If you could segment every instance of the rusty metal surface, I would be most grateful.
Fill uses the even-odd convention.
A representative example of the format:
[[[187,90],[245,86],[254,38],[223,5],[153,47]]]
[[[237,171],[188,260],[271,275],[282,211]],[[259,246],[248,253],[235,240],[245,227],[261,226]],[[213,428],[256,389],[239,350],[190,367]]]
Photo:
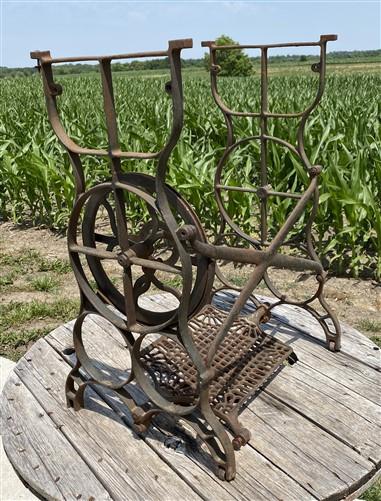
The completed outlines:
[[[223,222],[220,237],[228,225],[237,238],[249,244],[250,248],[209,243],[195,212],[176,190],[166,184],[168,160],[179,139],[183,125],[183,98],[180,51],[193,47],[190,39],[170,41],[166,51],[71,58],[52,58],[49,51],[30,53],[37,60],[42,79],[49,119],[53,129],[70,158],[75,180],[76,196],[68,227],[68,253],[80,291],[81,308],[73,330],[73,343],[78,361],[66,380],[67,403],[78,411],[84,404],[84,391],[88,384],[97,383],[113,389],[129,408],[138,433],[144,432],[156,414],[166,412],[186,421],[206,445],[223,479],[232,480],[236,475],[235,450],[248,442],[251,433],[239,424],[238,410],[280,366],[285,359],[296,361],[291,349],[263,333],[259,326],[270,318],[272,307],[287,302],[300,306],[317,318],[325,332],[329,349],[340,350],[340,326],[324,299],[323,292],[326,274],[314,250],[311,230],[318,203],[318,178],[322,167],[310,164],[304,146],[304,131],[307,119],[319,102],[324,89],[327,42],[335,39],[335,35],[323,35],[318,42],[243,46],[216,46],[213,41],[203,43],[210,51],[212,96],[225,117],[227,131],[226,148],[216,168],[215,194]],[[115,59],[168,56],[171,80],[162,89],[170,95],[172,106],[172,126],[165,143],[159,151],[121,151],[118,137],[117,116],[114,98],[111,61]],[[53,66],[58,62],[98,61],[108,136],[108,150],[89,148],[77,144],[67,133],[61,121],[57,104],[64,89],[54,81]],[[312,69],[320,75],[316,96],[306,110],[289,114],[273,113],[268,107],[268,50],[275,47],[292,47],[297,46],[320,46],[320,60]],[[234,189],[222,182],[224,166],[237,147],[251,141],[260,142],[260,185],[255,187],[233,187],[236,191],[257,193],[260,199],[260,238],[256,239],[242,231],[225,209],[222,192]],[[241,112],[229,109],[218,93],[217,51],[259,47],[261,51],[261,105],[258,111]],[[131,356],[132,372],[118,382],[103,373],[87,352],[82,336],[83,323],[89,314],[102,315],[119,331]],[[303,193],[280,193],[268,184],[268,142],[286,147],[297,156],[309,175],[309,183]],[[223,286],[237,289],[226,281],[216,263],[219,259],[254,265],[251,275],[242,288],[229,313],[224,313],[211,306],[215,271]],[[300,271],[307,270],[316,276],[317,292],[304,302],[294,302],[279,292],[268,276],[269,266],[284,267]],[[274,238],[268,239],[268,199],[273,196],[294,198],[295,206]],[[305,227],[307,258],[280,252],[293,228],[311,201],[313,207]],[[109,162],[110,176],[103,182],[87,190],[82,155],[102,157]],[[179,305],[160,312],[141,307],[138,299],[152,287],[172,293]],[[296,145],[268,134],[268,118],[299,119]],[[258,135],[235,140],[232,117],[251,117],[258,122]],[[155,162],[156,176],[125,171],[124,161],[147,159]],[[129,197],[136,197],[147,215],[133,228],[128,220]],[[255,298],[255,289],[262,280],[279,300],[270,306]],[[146,405],[139,406],[130,394],[128,384],[135,381],[150,399]],[[107,272],[108,261],[118,264],[122,281],[122,291],[116,287]],[[240,311],[250,297],[257,307],[252,323],[239,317]],[[109,229],[107,233],[98,232],[96,223],[100,210],[107,214]],[[162,338],[148,348],[144,347],[146,335],[159,332]],[[178,278],[179,285],[173,286],[163,280],[163,274]],[[310,303],[317,299],[326,313],[318,313]],[[91,377],[85,383],[81,376],[83,370]],[[133,277],[132,266],[139,269],[139,277]]]
[[[230,425],[232,431],[237,428],[237,417],[240,409],[281,365],[286,360],[297,361],[292,358],[293,351],[291,347],[266,334],[254,323],[242,317],[238,317],[234,322],[228,334],[222,343],[212,365],[214,377],[210,384],[209,401],[215,413]],[[152,343],[141,352],[141,360],[157,387],[173,402],[193,403],[197,397],[197,388],[198,382],[197,371],[190,358],[180,343],[171,338],[164,338]],[[227,316],[225,312],[211,305],[207,305],[189,321],[189,328],[197,348],[204,358],[207,354],[211,341],[217,334]]]
[[[317,319],[325,333],[329,350],[340,350],[341,330],[337,317],[324,298],[324,285],[326,281],[326,274],[315,251],[312,233],[312,225],[316,215],[319,197],[318,180],[322,167],[318,165],[311,165],[305,150],[304,141],[305,126],[310,115],[319,103],[324,91],[326,71],[326,52],[327,42],[337,40],[337,35],[322,35],[317,42],[299,42],[283,44],[227,46],[219,46],[211,41],[201,43],[209,48],[210,60],[211,90],[215,102],[223,114],[227,128],[226,148],[217,166],[214,183],[216,199],[222,219],[220,234],[216,242],[220,242],[227,226],[251,247],[240,253],[246,255],[243,261],[258,264],[252,278],[252,286],[245,291],[228,282],[218,267],[216,271],[218,279],[224,285],[217,290],[227,287],[237,290],[247,298],[251,297],[257,306],[261,303],[251,293],[262,279],[277,300],[271,308],[283,303],[294,304],[306,310]],[[268,53],[270,48],[316,46],[320,49],[319,62],[312,65],[311,70],[319,74],[315,97],[306,109],[292,113],[277,113],[269,109],[268,88]],[[243,112],[230,109],[223,100],[218,90],[218,75],[220,68],[217,63],[219,51],[238,49],[260,49],[261,57],[260,110]],[[284,193],[273,190],[268,180],[268,148],[270,141],[291,151],[309,175],[310,182],[303,193]],[[226,186],[222,181],[223,170],[230,157],[240,146],[254,141],[260,143],[260,184],[255,187]],[[223,199],[223,193],[232,190],[257,194],[260,202],[260,235],[259,239],[245,233],[229,214]],[[302,271],[313,271],[316,275],[316,292],[303,301],[296,301],[280,291],[269,277],[268,269],[271,266]],[[270,197],[280,197],[298,200],[293,211],[275,236],[269,241],[268,226],[268,202]],[[297,144],[293,145],[284,139],[268,134],[268,118],[277,119],[300,119],[297,128]],[[242,138],[235,138],[233,117],[258,119],[260,134]],[[303,232],[299,237],[288,240],[288,233],[305,210],[309,201],[313,204]],[[217,246],[212,250],[202,243],[198,244],[208,255],[212,252],[215,259],[225,259],[237,262],[233,252],[229,252],[227,247]],[[278,250],[285,245],[297,250],[303,255],[307,254],[307,259],[283,254]],[[322,313],[312,304],[315,300],[319,303]],[[260,271],[259,261],[268,263]]]

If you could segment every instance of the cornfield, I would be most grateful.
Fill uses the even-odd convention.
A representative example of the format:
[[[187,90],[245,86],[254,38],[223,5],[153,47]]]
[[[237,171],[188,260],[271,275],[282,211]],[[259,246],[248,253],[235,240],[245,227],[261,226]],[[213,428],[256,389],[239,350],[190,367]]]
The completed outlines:
[[[325,167],[321,176],[320,207],[314,230],[319,254],[329,261],[330,269],[336,273],[381,278],[381,167],[380,114],[377,91],[381,86],[381,75],[371,74],[330,75],[327,80],[326,92],[321,105],[310,118],[306,130],[306,150],[312,162]],[[43,224],[58,229],[65,229],[73,200],[74,184],[69,161],[51,130],[46,115],[40,79],[36,76],[4,80],[0,82],[2,98],[0,106],[0,217],[19,223]],[[221,222],[213,192],[213,181],[215,169],[224,147],[226,134],[224,120],[211,99],[208,79],[200,77],[188,77],[184,81],[185,125],[181,139],[171,159],[168,180],[196,209],[204,226],[211,233],[217,233]],[[163,144],[171,124],[170,101],[163,89],[166,78],[129,77],[118,75],[115,80],[121,144],[124,149],[150,151],[159,149]],[[60,77],[65,92],[59,99],[61,115],[68,134],[79,144],[93,148],[108,148],[103,114],[100,82],[92,74],[78,77]],[[310,77],[303,75],[273,77],[269,90],[271,109],[275,111],[300,111],[311,101],[314,90]],[[302,191],[308,180],[305,171],[288,149],[269,143],[269,181],[276,191]],[[255,185],[258,168],[259,145],[254,143],[239,148],[224,169],[224,181],[230,184]],[[237,109],[258,109],[259,78],[221,78],[220,88],[227,101]],[[253,232],[257,221],[253,209],[256,195],[230,192],[229,211],[246,232]],[[109,178],[107,159],[84,158],[87,182],[92,185]],[[270,231],[274,233],[292,207],[293,200],[275,198],[270,208]],[[269,124],[269,133],[296,143],[296,121],[273,120]],[[258,123],[253,119],[235,119],[236,136],[258,135]],[[124,169],[155,173],[154,161],[125,161]],[[137,216],[132,207],[129,216],[133,221]]]

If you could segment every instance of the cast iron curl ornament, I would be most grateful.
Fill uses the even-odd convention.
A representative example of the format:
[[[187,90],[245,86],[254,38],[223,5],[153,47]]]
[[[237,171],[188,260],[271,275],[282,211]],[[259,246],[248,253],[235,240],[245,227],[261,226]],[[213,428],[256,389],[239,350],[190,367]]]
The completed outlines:
[[[225,117],[227,129],[227,146],[217,167],[215,178],[215,195],[223,221],[222,234],[227,224],[250,248],[210,244],[194,211],[178,192],[165,183],[168,159],[180,136],[183,125],[183,99],[180,55],[182,50],[192,47],[192,39],[170,41],[167,51],[53,59],[48,51],[31,53],[41,72],[49,119],[58,138],[67,151],[74,171],[76,197],[68,228],[68,249],[72,266],[80,289],[81,309],[73,330],[76,364],[66,380],[67,404],[77,410],[84,406],[84,391],[88,384],[101,384],[115,391],[128,407],[138,433],[145,433],[154,415],[165,411],[192,428],[210,452],[220,479],[233,480],[236,474],[235,451],[250,441],[250,431],[241,425],[238,416],[241,407],[286,360],[293,364],[297,359],[291,348],[263,332],[261,324],[268,321],[275,305],[291,303],[303,308],[316,318],[324,330],[329,350],[340,350],[340,325],[322,296],[326,274],[314,250],[311,230],[318,203],[318,177],[322,168],[310,164],[304,148],[304,129],[308,117],[321,98],[324,88],[327,41],[336,40],[336,35],[323,35],[318,42],[239,46],[216,46],[214,42],[202,42],[210,50],[212,95]],[[111,65],[112,60],[143,57],[168,57],[171,79],[164,89],[172,99],[172,128],[166,143],[159,152],[121,151],[113,89]],[[61,122],[57,106],[57,97],[63,93],[62,87],[54,82],[52,64],[96,60],[99,64],[108,137],[108,150],[81,147],[68,136]],[[269,112],[267,93],[268,48],[297,46],[320,46],[320,62],[311,69],[319,73],[318,91],[311,105],[302,112],[284,114]],[[261,49],[261,105],[259,112],[237,112],[227,107],[217,91],[217,51],[240,49]],[[132,370],[123,376],[107,373],[87,352],[82,337],[83,322],[89,314],[103,316],[119,331],[131,356]],[[267,148],[270,141],[289,148],[309,173],[309,184],[303,194],[275,192],[267,182]],[[250,141],[260,141],[260,186],[249,188],[222,184],[221,174],[230,154],[241,144]],[[242,231],[229,215],[221,192],[232,189],[257,193],[260,199],[260,238],[256,239]],[[270,266],[313,272],[318,282],[317,292],[309,299],[302,302],[292,301],[277,290],[266,273]],[[239,290],[230,312],[224,312],[211,304],[212,297],[219,289],[231,287],[216,264],[217,259],[255,266],[246,284]],[[271,196],[296,198],[295,206],[274,238],[268,242],[267,219],[267,201]],[[81,154],[108,158],[112,179],[86,190]],[[311,201],[313,206],[304,230],[306,245],[301,248],[308,258],[279,253],[281,245],[290,245],[286,238]],[[268,118],[300,118],[296,146],[268,134]],[[152,287],[171,293],[177,299],[177,307],[170,306],[160,312],[152,311],[138,300]],[[258,135],[236,140],[233,133],[233,116],[259,118],[260,131]],[[156,177],[122,170],[122,160],[156,160]],[[128,224],[128,197],[135,197],[144,208],[141,224],[133,230]],[[253,293],[262,279],[278,300],[271,304],[260,301]],[[119,264],[123,287],[120,291],[108,274],[107,265],[109,261]],[[133,398],[129,386],[132,381],[136,381],[149,400],[141,406]],[[110,234],[101,233],[96,223],[100,210],[107,213]],[[256,304],[256,310],[249,320],[239,315],[249,298]],[[177,277],[176,286],[164,283],[163,275]],[[310,305],[317,299],[325,311],[322,315]],[[156,334],[156,341],[145,343],[149,334]],[[213,289],[215,275],[223,285]],[[138,277],[132,273],[132,266],[139,269]]]

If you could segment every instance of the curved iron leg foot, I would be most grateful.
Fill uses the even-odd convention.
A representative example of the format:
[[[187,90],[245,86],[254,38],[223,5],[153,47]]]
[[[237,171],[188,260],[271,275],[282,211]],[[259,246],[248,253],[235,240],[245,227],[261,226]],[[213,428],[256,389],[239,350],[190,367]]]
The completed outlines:
[[[217,475],[221,480],[232,481],[236,475],[236,464],[234,447],[228,434],[223,426],[212,410],[209,403],[209,390],[205,389],[201,391],[200,399],[201,405],[201,411],[206,422],[212,428],[214,436],[218,441],[219,450],[216,450],[217,441],[216,440],[212,451],[210,444],[205,441],[218,465]]]
[[[317,319],[323,328],[326,336],[327,346],[330,351],[340,351],[341,345],[341,327],[336,315],[331,309],[326,301],[324,297],[319,297],[319,301],[321,305],[328,314],[323,318]],[[329,318],[333,325],[333,329],[326,323]]]
[[[65,389],[65,393],[66,397],[67,407],[72,407],[76,411],[77,411],[84,407],[84,392],[88,382],[83,382],[80,377],[79,370],[81,366],[80,362],[77,361],[76,365],[70,372],[66,380]]]

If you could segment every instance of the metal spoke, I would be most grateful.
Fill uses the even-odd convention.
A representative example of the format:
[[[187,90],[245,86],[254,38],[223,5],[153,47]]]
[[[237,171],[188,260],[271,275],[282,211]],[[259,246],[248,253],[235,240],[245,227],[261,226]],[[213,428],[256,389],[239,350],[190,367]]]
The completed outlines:
[[[75,252],[87,255],[96,257],[100,259],[106,259],[117,260],[118,258],[118,254],[116,253],[101,249],[100,249],[78,245],[71,244],[69,247],[69,251],[71,252]]]
[[[170,266],[160,261],[140,258],[136,257],[131,257],[130,259],[131,263],[137,265],[141,266],[145,268],[166,272],[178,275],[182,275],[181,268],[177,267]]]

